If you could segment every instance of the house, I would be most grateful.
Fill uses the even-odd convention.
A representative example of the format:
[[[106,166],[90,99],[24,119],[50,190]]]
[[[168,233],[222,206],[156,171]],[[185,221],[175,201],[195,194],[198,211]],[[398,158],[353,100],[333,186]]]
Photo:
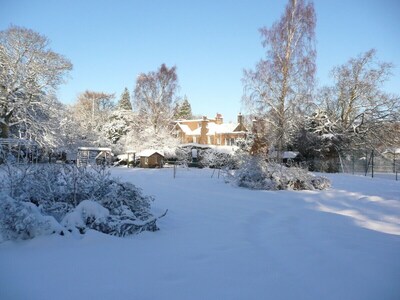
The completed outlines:
[[[223,123],[223,118],[221,114],[217,114],[214,119],[210,119],[204,116],[202,119],[186,120],[178,120],[173,123],[175,123],[173,133],[180,141],[182,144],[195,143],[203,145],[230,146],[235,144],[237,139],[246,137],[247,130],[243,123],[243,117],[240,113],[238,116],[237,123]]]
[[[141,158],[140,159],[140,167],[143,168],[162,168],[164,163],[165,158],[164,155],[159,153],[159,152],[152,150],[146,150],[136,155]]]

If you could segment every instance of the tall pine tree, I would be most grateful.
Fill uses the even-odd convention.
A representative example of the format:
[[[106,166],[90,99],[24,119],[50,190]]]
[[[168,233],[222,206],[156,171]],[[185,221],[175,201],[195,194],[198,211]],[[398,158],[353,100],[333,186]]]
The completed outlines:
[[[185,96],[183,102],[175,108],[175,119],[191,119],[192,117],[192,113],[191,106],[188,100],[187,96]]]
[[[123,110],[128,110],[132,111],[132,105],[130,100],[130,96],[129,92],[127,88],[125,88],[118,103],[118,109]]]

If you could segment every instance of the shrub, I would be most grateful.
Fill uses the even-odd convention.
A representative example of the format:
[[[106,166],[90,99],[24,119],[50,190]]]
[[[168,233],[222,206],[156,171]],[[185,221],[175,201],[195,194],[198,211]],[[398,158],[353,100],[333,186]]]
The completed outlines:
[[[253,157],[250,156],[243,159],[240,167],[236,172],[228,173],[227,180],[232,182],[238,186],[253,189],[276,190],[312,190],[316,189],[320,190],[330,188],[330,182],[327,178],[313,175],[305,170],[297,167],[288,167],[273,163],[268,163],[262,158],[257,156]]]
[[[62,224],[70,230],[74,230],[74,226],[83,234],[87,228],[94,229],[109,234],[121,236],[137,233],[145,230],[150,231],[158,230],[155,217],[151,213],[151,203],[154,199],[152,197],[143,195],[142,190],[131,184],[111,177],[109,172],[102,168],[78,168],[73,165],[66,165],[54,164],[52,165],[35,165],[28,168],[18,168],[14,166],[8,166],[5,174],[0,182],[0,188],[8,192],[9,199],[3,202],[3,213],[6,207],[12,214],[8,222],[27,222],[31,228],[40,228],[44,226],[40,217],[44,218],[51,217],[58,225]],[[92,203],[90,207],[96,207],[100,210],[107,211],[107,215],[101,218],[97,215],[93,216],[82,215],[82,212],[87,211],[88,206],[87,202]],[[82,221],[75,224],[68,221],[70,214],[80,214]],[[18,228],[12,229],[12,225],[8,225],[8,232],[14,231],[17,236],[21,236]],[[28,230],[26,238],[35,236],[34,231]],[[7,239],[14,239],[13,234],[7,234]],[[18,213],[19,208],[24,212]],[[14,202],[10,204],[11,198]]]
[[[54,233],[63,233],[63,229],[59,223],[51,216],[43,216],[38,207],[31,203],[16,200],[1,192],[0,197],[0,226],[3,239],[8,240],[30,239],[42,235]]]

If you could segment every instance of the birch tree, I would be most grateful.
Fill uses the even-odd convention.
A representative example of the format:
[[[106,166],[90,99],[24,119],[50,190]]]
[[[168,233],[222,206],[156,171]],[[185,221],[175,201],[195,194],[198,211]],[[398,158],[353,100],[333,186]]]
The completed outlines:
[[[295,119],[300,116],[305,103],[310,100],[314,82],[316,53],[315,46],[315,30],[316,18],[313,3],[302,0],[290,0],[282,17],[269,28],[265,27],[260,29],[262,44],[266,51],[265,58],[260,60],[254,70],[245,70],[243,79],[244,87],[243,101],[251,113],[264,119],[268,125],[268,129],[272,134],[270,142],[280,153],[290,140],[290,135],[295,125]]]
[[[12,26],[0,33],[0,137],[5,138],[17,135],[28,138],[35,136],[39,138],[52,133],[48,121],[52,116],[52,109],[58,105],[55,95],[55,91],[59,85],[63,83],[65,76],[72,68],[70,61],[61,55],[54,52],[49,48],[49,40],[44,36],[23,27]],[[42,138],[43,143],[47,142]]]
[[[138,123],[141,129],[150,128],[156,134],[161,130],[167,128],[173,119],[174,111],[174,105],[177,100],[178,80],[175,66],[169,68],[163,63],[156,72],[142,73],[138,75],[134,94],[134,106],[138,116]]]

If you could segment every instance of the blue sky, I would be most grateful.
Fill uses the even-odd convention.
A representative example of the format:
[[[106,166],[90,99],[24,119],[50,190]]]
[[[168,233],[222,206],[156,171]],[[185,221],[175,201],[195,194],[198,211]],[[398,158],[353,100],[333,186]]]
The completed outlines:
[[[242,88],[241,78],[244,68],[252,68],[264,54],[258,29],[264,26],[269,26],[281,16],[287,1],[268,0],[260,1],[251,0],[241,1],[160,1],[110,1],[56,0],[52,1],[18,0],[1,0],[0,30],[6,29],[10,24],[27,27],[47,36],[51,41],[51,49],[68,57],[74,66],[67,83],[61,86],[58,93],[60,101],[73,104],[77,95],[87,89],[115,93],[118,99],[125,86],[132,92],[137,74],[156,70],[163,62],[169,66],[176,65],[181,88],[179,94],[188,96],[194,113],[211,117],[217,112],[222,113],[226,121],[235,120],[238,112],[244,110],[241,104]],[[395,63],[394,75],[385,87],[387,91],[400,94],[400,1],[396,0],[314,0],[317,17],[316,37],[317,43],[317,78],[320,85],[330,83],[329,72],[334,66],[345,63],[348,59],[372,48],[377,49],[379,59]]]

